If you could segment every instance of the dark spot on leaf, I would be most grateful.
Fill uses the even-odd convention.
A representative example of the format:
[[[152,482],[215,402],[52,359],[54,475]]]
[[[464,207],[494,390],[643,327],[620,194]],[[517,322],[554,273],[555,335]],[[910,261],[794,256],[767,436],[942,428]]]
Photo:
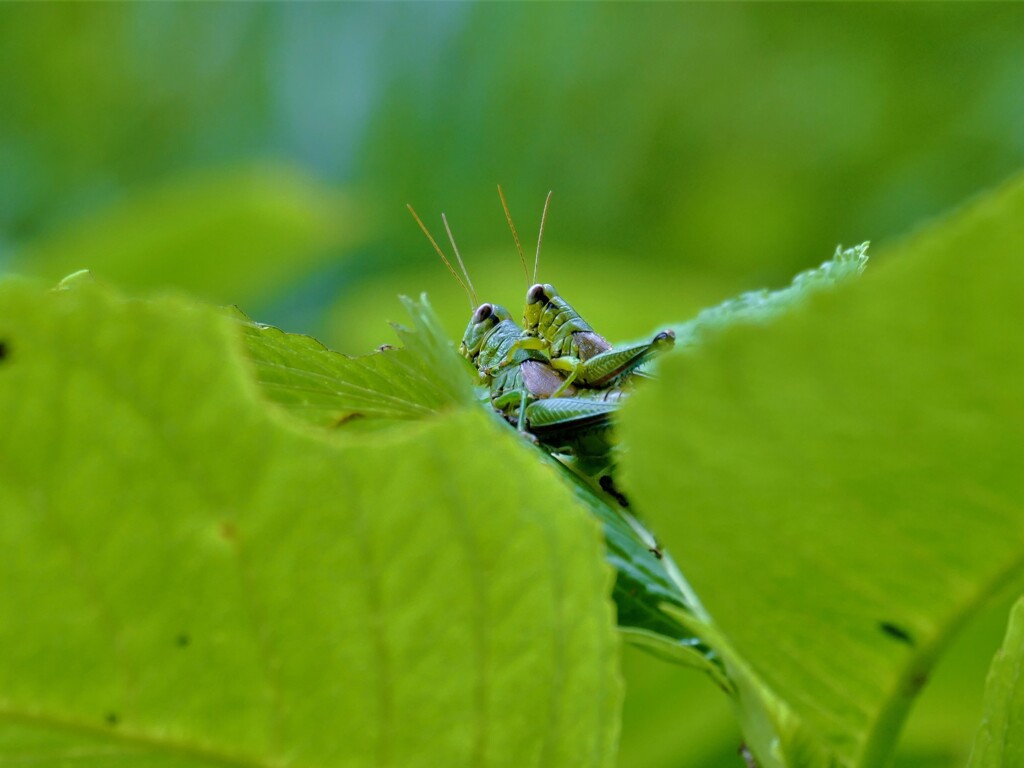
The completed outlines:
[[[654,554],[657,559],[661,560],[664,556],[662,551],[657,547],[652,547],[648,550],[653,554]]]
[[[914,646],[915,642],[912,636],[908,631],[896,624],[891,622],[884,621],[879,623],[879,627],[883,633],[894,639],[909,645]]]
[[[237,540],[237,530],[235,524],[230,521],[224,521],[220,524],[219,531],[220,536],[225,540],[233,542]]]
[[[119,722],[119,718],[116,712],[108,712],[105,719],[107,724],[111,726],[116,726]]]
[[[7,344],[4,340],[0,340],[0,361],[4,360],[8,357],[9,353],[9,349]]]
[[[397,348],[390,344],[382,344],[377,347],[377,352],[383,352],[392,351]]]
[[[175,642],[178,647],[183,648],[190,644],[190,637],[184,633],[180,633],[175,637]]]
[[[925,671],[918,671],[909,678],[907,694],[909,697],[913,697],[917,695],[928,681],[928,673]]]
[[[365,415],[359,412],[350,412],[341,416],[335,423],[335,427],[340,427],[353,420],[365,418]]]

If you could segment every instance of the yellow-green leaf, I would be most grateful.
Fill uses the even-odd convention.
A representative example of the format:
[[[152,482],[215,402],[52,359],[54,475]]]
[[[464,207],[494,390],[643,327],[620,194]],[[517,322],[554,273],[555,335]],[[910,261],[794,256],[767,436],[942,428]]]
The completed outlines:
[[[621,691],[609,569],[605,566],[598,527],[557,480],[487,415],[471,408],[374,434],[329,434],[268,405],[249,373],[238,323],[219,311],[176,300],[123,301],[88,283],[52,293],[19,281],[0,283],[0,553],[0,761],[56,766],[79,760],[95,765],[385,766],[476,766],[613,765]]]

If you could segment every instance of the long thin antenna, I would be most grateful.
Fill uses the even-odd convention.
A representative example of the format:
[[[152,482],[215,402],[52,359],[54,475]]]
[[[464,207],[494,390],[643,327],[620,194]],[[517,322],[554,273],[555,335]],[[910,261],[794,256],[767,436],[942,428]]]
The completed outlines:
[[[518,235],[514,226],[508,206],[500,184],[497,187],[500,199],[517,248],[524,271],[524,275],[529,283],[529,271],[526,263],[524,253]],[[528,283],[528,289],[530,286]]]
[[[469,291],[470,299],[475,309],[477,305],[477,298],[474,287],[462,260],[446,217],[443,212],[441,216],[456,257],[467,283]]]
[[[533,276],[533,283],[537,283],[537,275],[539,263],[539,258],[544,228],[545,223],[550,201],[553,191],[549,191],[545,201],[538,237]]]
[[[452,275],[463,289],[471,303],[471,310],[475,311],[476,307],[466,285],[456,272],[443,252],[440,248],[431,234],[411,205],[407,204],[408,209],[421,229],[433,246]]]

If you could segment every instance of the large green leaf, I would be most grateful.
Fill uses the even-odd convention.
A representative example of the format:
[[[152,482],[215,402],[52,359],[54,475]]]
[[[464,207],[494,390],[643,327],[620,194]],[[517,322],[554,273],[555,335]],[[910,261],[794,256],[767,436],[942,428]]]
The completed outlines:
[[[1020,383],[1024,378],[1021,289],[1024,284],[1024,183],[1017,182],[881,255],[860,281],[817,296],[771,326],[733,328],[697,349],[665,360],[661,379],[636,394],[623,413],[625,487],[678,561],[715,622],[696,629],[720,652],[739,687],[737,702],[748,740],[764,765],[874,766],[882,763],[909,705],[950,633],[992,592],[1024,573],[1024,413],[1020,406]]]
[[[1004,643],[992,663],[987,684],[985,717],[976,739],[970,762],[970,768],[1011,768],[1024,764],[1024,598],[1020,598],[1012,610]]]
[[[376,434],[343,434],[318,430],[269,403],[251,378],[236,320],[183,301],[124,302],[87,283],[47,294],[27,282],[0,283],[0,617],[0,760],[55,766],[83,760],[91,764],[297,766],[612,765],[621,693],[608,568],[603,563],[599,528],[513,434],[480,410],[462,409]]]

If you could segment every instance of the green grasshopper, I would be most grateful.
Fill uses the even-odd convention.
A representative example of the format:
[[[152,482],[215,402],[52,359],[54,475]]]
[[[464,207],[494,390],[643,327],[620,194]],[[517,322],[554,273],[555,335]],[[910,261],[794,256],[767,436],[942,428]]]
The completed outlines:
[[[477,369],[481,384],[486,387],[492,407],[514,425],[551,453],[572,456],[577,470],[586,477],[595,477],[612,466],[611,453],[614,443],[611,430],[611,418],[624,392],[619,386],[590,391],[578,390],[568,382],[564,373],[551,365],[549,356],[537,339],[526,338],[508,310],[499,304],[479,303],[444,214],[442,218],[464,277],[465,283],[410,205],[409,210],[453,276],[469,297],[473,312],[460,344],[460,353]],[[601,478],[602,487],[612,488],[610,479]]]
[[[566,385],[577,383],[580,387],[600,389],[618,386],[636,373],[637,369],[658,355],[674,346],[675,335],[672,330],[660,331],[650,342],[615,348],[589,325],[572,306],[559,295],[552,285],[536,283],[542,237],[551,196],[550,191],[545,202],[540,225],[531,287],[527,289],[521,347],[538,345],[547,352],[552,367],[568,373]],[[498,193],[523,266],[527,270],[524,253],[505,198],[499,184]]]
[[[518,346],[523,333],[506,308],[485,302],[473,313],[459,350],[475,366],[489,390],[491,404],[521,431],[527,433],[551,453],[574,456],[577,468],[586,476],[595,476],[611,466],[611,452],[614,445],[611,429],[611,417],[624,393],[620,387],[610,387],[600,391],[578,390],[566,382],[564,374],[552,367],[542,351]]]

